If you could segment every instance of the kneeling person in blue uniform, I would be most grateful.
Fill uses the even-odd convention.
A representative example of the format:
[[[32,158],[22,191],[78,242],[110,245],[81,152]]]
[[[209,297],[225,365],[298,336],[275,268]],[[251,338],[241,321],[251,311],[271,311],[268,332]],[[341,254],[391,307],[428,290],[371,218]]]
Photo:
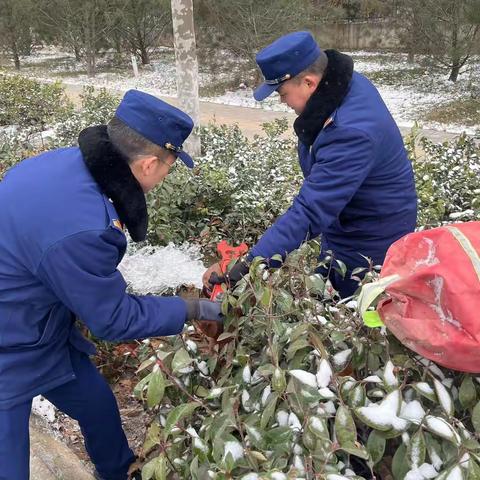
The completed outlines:
[[[85,446],[96,469],[97,478],[107,480],[127,480],[127,472],[135,457],[126,440],[116,402],[110,388],[87,356],[96,353],[93,345],[82,336],[74,324],[77,317],[100,339],[115,341],[179,334],[188,320],[221,320],[220,306],[208,300],[184,300],[178,297],[135,296],[126,293],[126,284],[117,267],[127,249],[124,224],[135,242],[146,238],[148,220],[145,194],[165,178],[177,157],[190,169],[194,162],[182,149],[182,144],[191,132],[194,124],[187,114],[150,95],[132,90],[127,92],[109,124],[87,128],[79,134],[79,147],[57,149],[23,161],[8,171],[0,187],[0,480],[27,480],[29,476],[29,416],[33,397],[41,393],[62,411],[78,421],[85,440]]]
[[[330,280],[343,298],[352,295],[359,284],[350,278],[354,268],[368,266],[365,256],[371,258],[375,264],[382,264],[388,247],[395,241],[415,229],[417,201],[412,169],[398,128],[377,90],[369,80],[355,71],[350,57],[334,50],[321,50],[309,32],[294,32],[278,39],[257,54],[256,60],[266,80],[253,94],[260,101],[277,91],[282,102],[293,108],[298,116],[293,124],[298,140],[298,156],[304,179],[303,185],[288,211],[271,226],[251,250],[246,261],[237,263],[230,273],[230,283],[234,283],[248,271],[248,262],[258,255],[269,260],[274,254],[284,255],[299,247],[303,241],[321,235],[323,256],[328,250],[348,267],[344,278],[334,269],[329,270]],[[204,275],[205,287],[224,281],[219,264],[214,264]]]

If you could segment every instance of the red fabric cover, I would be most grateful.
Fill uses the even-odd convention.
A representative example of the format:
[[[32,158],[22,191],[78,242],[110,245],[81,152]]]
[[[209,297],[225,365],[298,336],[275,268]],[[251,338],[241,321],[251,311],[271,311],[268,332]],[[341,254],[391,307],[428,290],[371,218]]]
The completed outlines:
[[[443,366],[457,370],[476,373],[480,372],[480,221],[450,225],[407,235],[393,244],[388,251],[381,274],[382,278],[390,275],[399,274],[401,278],[386,288],[387,298],[381,301],[377,309],[385,325],[403,344],[423,356]]]

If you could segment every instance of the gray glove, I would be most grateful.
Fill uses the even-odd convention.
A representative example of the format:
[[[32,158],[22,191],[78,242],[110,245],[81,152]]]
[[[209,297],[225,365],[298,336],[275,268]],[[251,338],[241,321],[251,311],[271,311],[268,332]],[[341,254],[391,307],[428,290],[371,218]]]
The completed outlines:
[[[187,299],[185,300],[187,307],[187,321],[197,320],[200,321],[214,321],[222,323],[224,318],[221,312],[221,303],[216,302],[206,299]]]

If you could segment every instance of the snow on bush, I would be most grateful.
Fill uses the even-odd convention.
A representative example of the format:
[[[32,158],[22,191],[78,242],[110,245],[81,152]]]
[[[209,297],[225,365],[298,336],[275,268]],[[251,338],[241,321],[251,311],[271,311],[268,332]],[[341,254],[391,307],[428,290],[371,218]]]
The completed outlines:
[[[141,379],[135,390],[136,395],[147,402],[153,414],[143,449],[145,460],[143,478],[221,479],[330,478],[356,479],[392,475],[396,479],[418,480],[432,478],[476,478],[480,469],[480,445],[476,437],[480,430],[480,392],[477,378],[441,369],[405,348],[382,329],[368,329],[363,325],[354,304],[346,305],[326,296],[322,285],[309,282],[318,264],[319,243],[310,242],[291,254],[280,269],[274,270],[265,278],[262,266],[255,260],[247,277],[225,296],[222,307],[226,318],[224,331],[216,344],[187,330],[181,337],[166,338],[147,353],[139,370]],[[346,351],[347,364],[339,367],[334,359]]]

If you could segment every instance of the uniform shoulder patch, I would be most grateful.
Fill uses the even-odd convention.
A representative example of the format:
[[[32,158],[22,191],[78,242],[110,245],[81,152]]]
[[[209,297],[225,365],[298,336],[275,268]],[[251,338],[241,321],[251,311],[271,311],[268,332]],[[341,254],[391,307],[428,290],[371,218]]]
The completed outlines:
[[[114,226],[123,232],[124,230],[124,226],[122,222],[118,219],[113,219],[112,222]]]

